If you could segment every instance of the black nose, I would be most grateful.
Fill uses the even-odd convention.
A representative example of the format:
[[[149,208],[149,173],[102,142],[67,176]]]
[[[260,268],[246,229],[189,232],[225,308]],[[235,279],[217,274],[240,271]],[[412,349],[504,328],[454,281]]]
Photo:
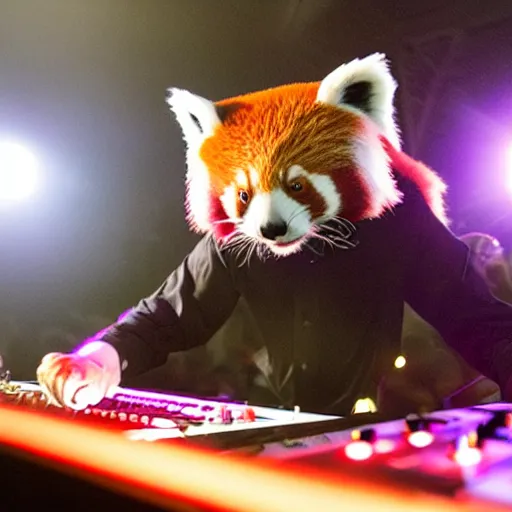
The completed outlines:
[[[264,238],[271,240],[275,240],[277,237],[286,235],[287,229],[287,223],[268,223],[260,228],[261,234]]]

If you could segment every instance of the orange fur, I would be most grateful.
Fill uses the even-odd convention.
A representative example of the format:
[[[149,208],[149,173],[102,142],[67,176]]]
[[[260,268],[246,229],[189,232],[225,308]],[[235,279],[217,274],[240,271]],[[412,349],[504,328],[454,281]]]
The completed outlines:
[[[258,188],[264,192],[272,190],[279,183],[280,173],[294,164],[299,164],[312,173],[330,174],[333,169],[352,166],[351,141],[360,129],[361,118],[352,112],[341,110],[335,107],[315,102],[320,83],[306,83],[289,85],[221,101],[216,105],[226,108],[228,113],[222,124],[216,130],[215,134],[204,142],[200,154],[209,169],[214,193],[220,195],[227,186],[233,183],[235,174],[241,170],[247,174],[247,182],[251,183],[249,175],[251,169],[255,170],[259,179]]]
[[[348,110],[317,102],[316,98],[320,82],[287,85],[219,101],[216,105],[224,114],[223,122],[217,127],[213,136],[205,140],[200,151],[200,156],[209,169],[212,195],[215,199],[215,218],[227,218],[218,200],[229,186],[245,190],[250,198],[254,191],[254,182],[251,178],[251,171],[256,174],[258,192],[269,192],[281,184],[283,174],[293,165],[298,164],[311,173],[329,175],[336,184],[343,201],[343,216],[350,220],[357,221],[368,216],[372,203],[368,188],[359,175],[353,152],[353,140],[364,130],[362,117]],[[432,210],[443,223],[448,224],[444,204],[445,184],[435,172],[396,149],[383,136],[381,140],[390,159],[390,164],[394,170],[413,182],[418,186]],[[325,206],[321,197],[308,187],[307,181],[302,192],[296,195],[290,190],[284,190],[297,201],[309,205],[313,216],[321,213]],[[241,217],[246,207],[238,198],[237,212]],[[245,174],[244,185],[240,185],[236,178],[241,172]],[[233,226],[224,225],[221,229],[229,231]]]

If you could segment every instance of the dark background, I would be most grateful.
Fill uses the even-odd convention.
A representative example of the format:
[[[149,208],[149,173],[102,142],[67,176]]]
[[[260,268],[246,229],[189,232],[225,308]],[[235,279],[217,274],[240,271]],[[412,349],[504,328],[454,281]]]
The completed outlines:
[[[31,200],[0,210],[0,352],[17,378],[32,378],[39,358],[48,351],[65,350],[102,327],[155,288],[179,262],[196,241],[184,222],[184,157],[180,133],[164,101],[167,86],[184,87],[214,100],[293,81],[319,80],[342,62],[379,50],[388,54],[401,87],[397,102],[406,150],[435,168],[449,183],[453,229],[459,234],[476,229],[495,234],[508,249],[512,244],[512,196],[504,191],[507,151],[512,145],[512,2],[508,0],[432,0],[425,2],[401,0],[0,0],[0,139],[13,138],[31,148],[39,158],[43,172],[41,188]]]

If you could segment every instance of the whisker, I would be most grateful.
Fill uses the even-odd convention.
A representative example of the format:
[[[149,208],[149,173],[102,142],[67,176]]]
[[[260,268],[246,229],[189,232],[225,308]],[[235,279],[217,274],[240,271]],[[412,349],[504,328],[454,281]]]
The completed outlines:
[[[321,240],[325,244],[333,248],[348,249],[356,247],[358,244],[358,240],[351,240],[352,236],[356,233],[356,229],[355,225],[346,219],[339,217],[331,219],[325,223],[314,227],[312,235],[315,238]]]
[[[307,241],[306,241],[304,246],[307,248],[316,255],[318,256],[322,256],[325,254],[322,252],[320,252],[315,249],[314,246],[310,245],[310,243],[311,239]]]
[[[350,221],[342,217],[333,217],[330,222],[334,223],[332,224],[337,224],[340,228],[344,230],[345,237],[346,236],[351,236],[357,232],[357,229],[355,225]]]
[[[308,207],[300,205],[302,206],[298,206],[297,208],[292,214],[287,223],[288,225],[289,226],[292,221],[299,215],[307,211],[307,208]]]
[[[227,218],[229,219],[224,219],[213,221],[212,224],[216,225],[230,223],[237,225],[238,224],[240,224],[244,221],[241,219],[233,219]]]

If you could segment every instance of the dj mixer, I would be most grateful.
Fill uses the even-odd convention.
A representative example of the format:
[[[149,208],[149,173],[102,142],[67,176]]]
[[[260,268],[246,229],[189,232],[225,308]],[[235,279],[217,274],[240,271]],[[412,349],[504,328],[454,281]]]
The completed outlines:
[[[293,465],[298,464],[334,472],[346,470],[367,480],[385,481],[389,486],[402,487],[442,496],[448,496],[460,502],[477,502],[501,504],[512,510],[512,404],[497,403],[461,409],[447,410],[421,415],[411,415],[403,419],[363,425],[301,440],[295,444],[270,443],[260,452],[260,456],[284,459]]]
[[[293,410],[285,410],[256,406],[240,403],[122,388],[116,388],[98,404],[80,411],[59,407],[51,402],[36,383],[5,381],[0,381],[0,403],[10,404],[21,408],[42,411],[48,414],[121,432],[130,439],[136,441],[159,441],[177,439],[188,439],[238,431],[252,431],[271,430],[290,425],[318,424],[334,420],[335,416],[304,413],[297,408]]]
[[[470,505],[466,510],[512,510],[512,404],[500,403],[440,411],[390,420],[379,414],[358,414],[343,418],[305,413],[298,410],[285,410],[146,391],[118,388],[96,406],[77,412],[53,406],[35,383],[4,382],[0,386],[0,413],[3,404],[16,405],[15,410],[44,411],[44,417],[60,417],[63,422],[92,425],[96,431],[116,432],[132,446],[162,445],[160,449],[184,446],[191,450],[206,448],[234,460],[240,457],[255,464],[273,462],[283,474],[312,474],[312,480],[345,486],[348,476],[365,483],[370,496],[377,483],[392,492],[401,492],[447,500],[454,505]]]

